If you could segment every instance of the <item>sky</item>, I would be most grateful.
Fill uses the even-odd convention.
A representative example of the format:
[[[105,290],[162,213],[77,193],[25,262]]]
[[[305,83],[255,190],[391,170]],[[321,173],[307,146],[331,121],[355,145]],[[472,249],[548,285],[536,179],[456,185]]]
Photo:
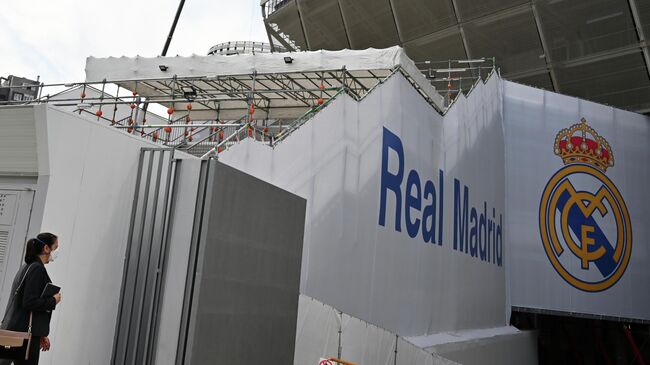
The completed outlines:
[[[0,76],[15,75],[35,80],[38,75],[45,84],[83,81],[85,77],[84,70],[86,57],[156,56],[161,53],[179,3],[177,0],[17,0],[6,1],[0,14]],[[210,47],[218,43],[229,41],[268,41],[262,20],[260,0],[187,0],[167,55],[205,55]]]

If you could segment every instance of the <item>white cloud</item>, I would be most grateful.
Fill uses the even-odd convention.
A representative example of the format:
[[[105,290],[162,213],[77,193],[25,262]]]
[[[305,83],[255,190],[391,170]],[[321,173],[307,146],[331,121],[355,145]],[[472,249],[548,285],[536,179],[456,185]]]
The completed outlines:
[[[33,78],[40,74],[42,82],[49,83],[79,81],[84,79],[85,57],[130,56],[155,56],[161,52],[178,5],[179,0],[113,0],[109,1],[89,0],[85,1],[73,0],[24,0],[7,2],[0,14],[0,76],[14,75]],[[267,41],[266,35],[262,21],[259,0],[188,0],[178,24],[168,55],[205,54],[212,45],[222,42],[234,40]]]

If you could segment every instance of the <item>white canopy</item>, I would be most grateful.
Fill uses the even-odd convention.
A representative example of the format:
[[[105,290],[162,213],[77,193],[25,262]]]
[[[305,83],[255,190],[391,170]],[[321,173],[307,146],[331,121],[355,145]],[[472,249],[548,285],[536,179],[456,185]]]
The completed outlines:
[[[260,110],[254,117],[279,119],[299,117],[318,100],[333,97],[343,86],[358,99],[394,71],[402,72],[429,102],[439,110],[443,109],[444,100],[408,57],[402,48],[396,47],[379,49],[302,52],[263,54],[246,54],[227,56],[153,57],[88,58],[86,66],[86,82],[113,82],[162,104],[172,106],[177,110],[185,105],[186,101],[182,99],[183,90],[192,89],[196,92],[194,109],[195,117],[204,118],[236,119],[244,115],[252,102]]]

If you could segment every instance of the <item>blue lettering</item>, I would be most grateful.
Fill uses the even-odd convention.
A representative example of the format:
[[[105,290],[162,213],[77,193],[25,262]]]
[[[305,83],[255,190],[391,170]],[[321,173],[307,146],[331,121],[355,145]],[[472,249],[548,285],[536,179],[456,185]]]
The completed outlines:
[[[406,228],[408,233],[411,238],[415,238],[418,234],[420,226],[420,219],[416,218],[413,222],[411,219],[411,209],[415,209],[419,213],[421,209],[421,193],[420,178],[418,174],[415,170],[411,170],[408,175],[406,188],[405,209]],[[412,195],[413,191],[412,191],[415,186],[416,196]]]
[[[470,214],[470,223],[471,227],[470,233],[469,252],[472,257],[477,257],[478,253],[477,254],[478,249],[477,244],[477,234],[478,224],[477,213],[476,209],[472,206]]]
[[[426,206],[423,212],[422,224],[423,240],[426,242],[435,243],[436,223],[436,191],[433,182],[428,181],[425,183],[424,194],[424,199],[426,200],[431,197],[430,203]]]
[[[479,236],[478,234],[479,252],[480,260],[485,262],[486,256],[486,246],[487,236],[486,229],[487,207],[485,202],[484,205],[484,211],[480,214],[479,221]]]
[[[496,254],[496,258],[497,264],[498,266],[502,266],[503,247],[502,238],[502,216],[500,213],[500,220],[498,226],[497,224],[496,233],[496,248],[495,246]]]
[[[439,170],[439,195],[440,199],[438,199],[439,203],[439,210],[438,215],[439,219],[438,228],[438,245],[442,247],[443,241],[443,231],[444,223],[443,225],[444,209],[444,174],[442,170]]]
[[[454,179],[454,223],[453,246],[454,250],[467,251],[468,230],[468,199],[469,191],[467,186],[464,186],[463,195],[463,204],[461,209],[460,182],[458,179]]]
[[[393,191],[396,199],[395,209],[395,230],[401,232],[401,207],[402,201],[401,188],[404,172],[404,155],[402,143],[398,136],[394,134],[387,129],[383,128],[382,166],[381,181],[379,225],[385,226],[387,195],[389,190]],[[397,153],[398,159],[398,169],[397,174],[391,174],[388,168],[388,162],[389,148]]]

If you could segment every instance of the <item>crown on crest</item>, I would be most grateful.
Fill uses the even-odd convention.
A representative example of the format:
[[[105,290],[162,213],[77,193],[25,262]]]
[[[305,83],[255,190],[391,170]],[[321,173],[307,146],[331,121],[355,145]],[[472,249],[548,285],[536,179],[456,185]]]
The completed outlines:
[[[571,127],[561,130],[556,137],[554,147],[554,153],[562,158],[565,165],[576,163],[583,163],[591,165],[605,173],[608,167],[614,166],[614,159],[613,154],[608,142],[602,137],[598,135],[594,129],[587,125],[587,122],[583,117],[580,123],[572,125]]]

